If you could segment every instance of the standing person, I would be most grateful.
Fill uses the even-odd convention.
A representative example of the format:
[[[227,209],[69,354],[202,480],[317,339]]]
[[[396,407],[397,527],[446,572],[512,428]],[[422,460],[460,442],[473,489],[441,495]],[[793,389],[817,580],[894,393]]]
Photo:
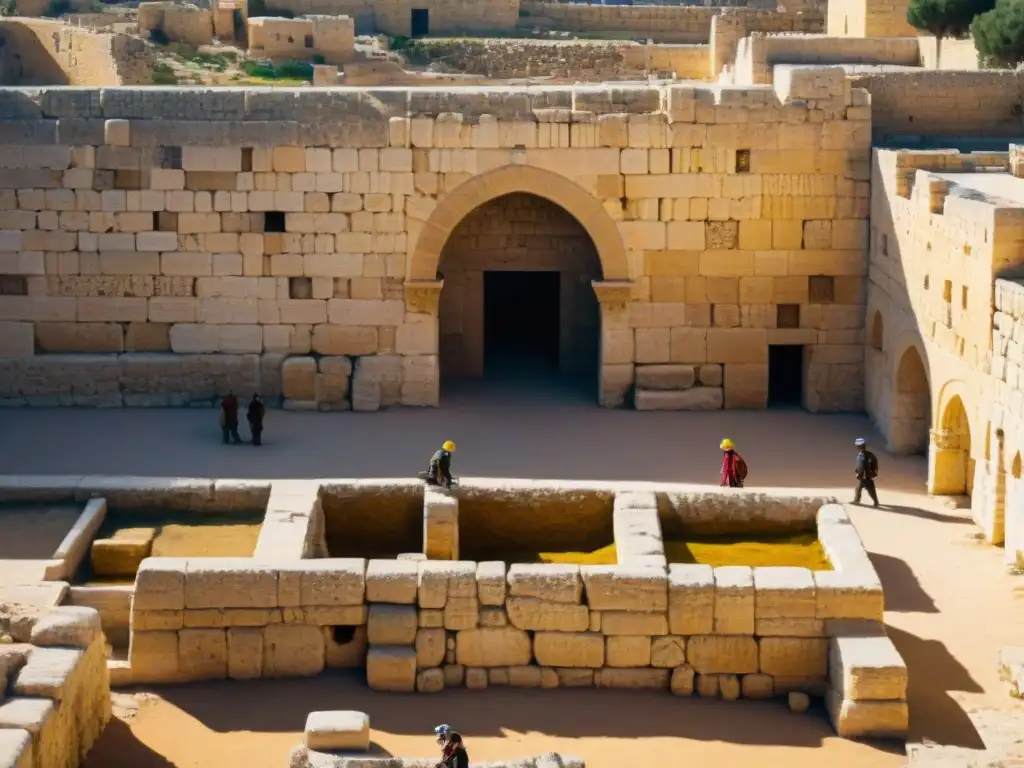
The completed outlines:
[[[468,755],[463,744],[461,735],[451,730],[449,725],[440,725],[435,728],[438,744],[442,746],[441,762],[437,764],[437,768],[469,768]]]
[[[866,490],[875,508],[880,507],[875,486],[875,479],[878,473],[878,461],[876,455],[867,449],[865,438],[857,438],[854,443],[858,450],[855,468],[855,472],[858,482],[854,495],[853,503],[859,505],[861,501],[862,491]]]
[[[736,452],[734,444],[729,438],[721,440],[720,448],[723,453],[720,481],[721,487],[729,487],[742,488],[748,473],[748,469],[745,460]]]
[[[265,406],[258,393],[254,393],[247,409],[247,418],[252,436],[252,441],[254,446],[260,446],[262,443],[262,437],[263,425],[265,414]]]
[[[451,455],[457,448],[453,441],[449,440],[444,442],[442,448],[433,454],[426,471],[419,474],[420,479],[425,480],[428,485],[440,485],[447,489],[451,488],[453,481],[451,474]]]
[[[221,424],[224,444],[228,444],[232,439],[235,444],[241,444],[242,441],[238,432],[238,423],[239,403],[233,391],[229,391],[228,395],[223,399],[220,405],[221,409]]]

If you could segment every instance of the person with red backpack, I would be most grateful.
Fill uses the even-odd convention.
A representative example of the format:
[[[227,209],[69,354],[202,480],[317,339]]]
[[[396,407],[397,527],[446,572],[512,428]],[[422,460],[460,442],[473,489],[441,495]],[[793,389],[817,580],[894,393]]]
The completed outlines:
[[[723,454],[720,483],[721,487],[729,487],[742,488],[748,473],[748,469],[745,460],[736,452],[734,444],[729,438],[721,440],[720,448]]]

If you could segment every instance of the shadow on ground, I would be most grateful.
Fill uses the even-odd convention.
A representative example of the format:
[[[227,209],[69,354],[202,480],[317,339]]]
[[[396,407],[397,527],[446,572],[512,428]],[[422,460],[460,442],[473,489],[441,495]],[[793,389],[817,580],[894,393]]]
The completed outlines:
[[[913,613],[937,613],[938,609],[930,595],[923,589],[917,577],[909,565],[902,559],[877,553],[869,553],[870,559],[882,581],[886,611]]]
[[[121,766],[133,768],[174,768],[175,764],[165,758],[138,739],[126,722],[115,718],[109,723],[88,755],[83,768],[113,766]]]

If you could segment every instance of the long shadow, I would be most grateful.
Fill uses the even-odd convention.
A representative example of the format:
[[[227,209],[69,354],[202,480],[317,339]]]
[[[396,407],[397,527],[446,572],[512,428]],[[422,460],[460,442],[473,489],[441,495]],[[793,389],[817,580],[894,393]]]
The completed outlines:
[[[979,693],[983,690],[962,664],[954,658],[940,641],[924,639],[888,625],[888,634],[908,666],[908,700],[910,715],[910,740],[917,741],[927,739],[941,745],[977,749],[983,749],[985,745],[973,723],[961,707],[950,695],[951,691]]]
[[[209,683],[160,688],[161,697],[214,731],[301,732],[308,712],[316,710],[355,709],[369,713],[373,730],[388,733],[424,736],[427,755],[433,727],[440,721],[457,723],[461,734],[477,737],[503,737],[509,732],[538,733],[567,738],[667,738],[728,742],[738,744],[814,748],[835,735],[823,711],[817,710],[808,717],[794,718],[782,700],[766,702],[681,699],[660,691],[647,692],[576,690],[545,691],[503,688],[470,693],[453,689],[426,698],[418,694],[384,694],[367,690],[361,672],[330,673],[312,679]]]
[[[122,766],[134,768],[174,768],[175,764],[137,739],[127,723],[114,717],[106,727],[82,764],[82,768],[110,768],[114,766]]]
[[[897,514],[936,522],[963,525],[969,525],[974,522],[967,516],[953,513],[949,514],[945,514],[929,510],[900,505],[882,504],[880,510],[887,512],[893,512]]]
[[[882,582],[885,598],[885,610],[890,611],[908,613],[939,613],[938,609],[930,595],[923,589],[914,572],[903,559],[877,553],[868,554]]]

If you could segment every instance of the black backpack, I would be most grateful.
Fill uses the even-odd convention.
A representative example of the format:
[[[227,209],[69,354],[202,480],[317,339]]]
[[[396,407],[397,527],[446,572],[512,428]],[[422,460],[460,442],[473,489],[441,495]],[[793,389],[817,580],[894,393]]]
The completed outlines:
[[[877,457],[872,452],[868,451],[866,453],[866,470],[868,479],[873,479],[877,477],[879,469],[879,465]]]

